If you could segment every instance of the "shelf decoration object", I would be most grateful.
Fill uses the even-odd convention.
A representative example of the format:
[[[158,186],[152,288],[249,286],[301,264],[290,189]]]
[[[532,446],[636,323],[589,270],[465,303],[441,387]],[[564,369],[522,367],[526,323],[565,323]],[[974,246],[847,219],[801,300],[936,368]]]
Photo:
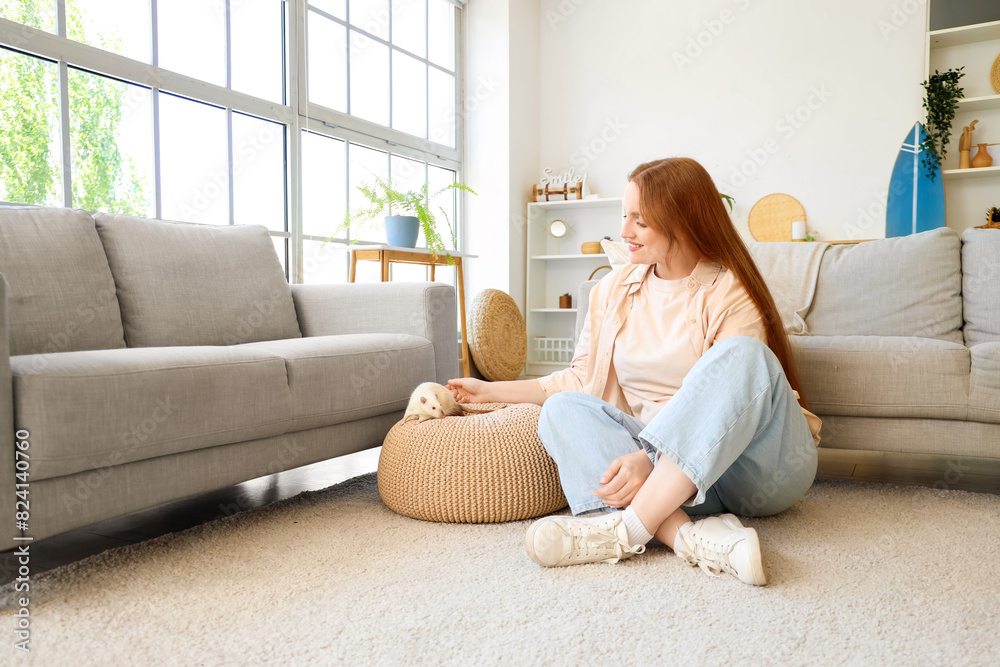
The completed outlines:
[[[962,135],[959,142],[960,156],[960,160],[959,169],[971,168],[970,158],[970,154],[972,143],[972,133],[979,120],[974,120],[967,126],[963,127]]]
[[[991,145],[999,145],[995,143],[989,144],[985,143],[981,143],[976,145],[978,149],[976,154],[971,161],[971,166],[974,168],[983,168],[993,166],[993,158],[989,153],[987,147]]]
[[[549,233],[555,238],[562,238],[567,233],[567,224],[563,220],[555,219],[549,225]]]
[[[805,222],[806,217],[804,208],[798,200],[788,194],[771,194],[760,199],[751,209],[748,219],[748,225],[751,233],[755,240],[761,242],[789,242],[793,240],[792,230],[794,222],[799,221]]]
[[[600,241],[584,242],[581,246],[581,254],[600,254],[604,252],[603,241],[611,241],[610,236],[606,236]]]
[[[806,224],[804,220],[796,220],[792,222],[792,242],[803,242],[807,241]]]
[[[572,297],[570,293],[565,293],[559,297],[559,308],[563,309],[567,309],[572,308]]]
[[[594,275],[599,271],[605,269],[609,269],[610,271],[613,267],[610,265],[603,265],[592,271],[588,278],[588,280],[592,280],[594,279]]]
[[[996,207],[992,207],[987,210],[986,216],[987,224],[976,227],[979,229],[1000,229],[1000,208]]]
[[[533,200],[537,202],[546,201],[559,201],[583,198],[583,190],[581,185],[577,184],[568,184],[557,186],[551,186],[547,185],[535,185],[533,188]]]
[[[551,168],[544,168],[540,182],[532,187],[531,201],[539,202],[544,201],[559,201],[589,198],[590,194],[585,174],[577,175],[574,168],[569,169],[561,175],[553,175]]]
[[[945,226],[944,185],[939,162],[921,159],[926,152],[925,141],[927,133],[918,121],[906,135],[894,165],[890,181],[886,215],[886,237],[897,237]]]
[[[998,55],[991,68],[991,84],[994,91],[998,94],[1000,94],[1000,55]]]
[[[572,360],[572,356],[574,351],[574,340],[570,338],[560,338],[539,336],[534,338],[535,344],[535,350],[539,361],[546,362],[552,362],[568,364]]]

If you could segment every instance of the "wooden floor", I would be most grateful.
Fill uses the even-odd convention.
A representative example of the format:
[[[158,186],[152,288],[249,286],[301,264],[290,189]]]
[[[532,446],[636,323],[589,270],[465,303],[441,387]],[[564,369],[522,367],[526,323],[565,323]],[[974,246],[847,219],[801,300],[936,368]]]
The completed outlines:
[[[242,511],[294,496],[306,490],[319,490],[359,475],[376,471],[381,446],[372,449],[257,479],[156,508],[91,525],[31,544],[31,576],[74,562],[115,547],[143,541],[165,534],[179,531]],[[0,586],[15,579],[18,566],[12,552],[0,553]]]

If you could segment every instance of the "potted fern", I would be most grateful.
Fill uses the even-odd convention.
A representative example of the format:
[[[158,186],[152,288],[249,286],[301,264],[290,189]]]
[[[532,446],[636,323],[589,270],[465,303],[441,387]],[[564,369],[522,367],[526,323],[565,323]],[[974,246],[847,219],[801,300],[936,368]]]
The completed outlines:
[[[373,175],[373,183],[366,182],[357,188],[368,202],[364,208],[347,212],[337,232],[346,231],[353,223],[368,224],[383,219],[388,245],[415,248],[419,233],[422,229],[429,250],[435,256],[442,254],[447,255],[449,264],[455,263],[436,228],[437,219],[430,202],[447,190],[460,190],[476,194],[472,189],[462,183],[452,183],[431,193],[427,182],[416,190],[400,191],[393,186],[392,182]],[[440,205],[438,209],[448,226],[452,247],[457,247],[457,231]]]

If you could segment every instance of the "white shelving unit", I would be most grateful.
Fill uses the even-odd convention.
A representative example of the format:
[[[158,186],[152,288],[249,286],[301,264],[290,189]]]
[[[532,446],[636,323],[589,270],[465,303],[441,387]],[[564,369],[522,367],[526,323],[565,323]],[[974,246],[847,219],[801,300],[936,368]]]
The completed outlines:
[[[1000,142],[1000,94],[996,94],[990,83],[990,67],[1000,52],[1000,21],[984,23],[927,32],[925,74],[964,66],[966,75],[960,82],[966,96],[959,101],[946,158],[943,165],[947,221],[949,227],[960,233],[967,228],[985,224],[985,211],[992,206],[1000,206],[1000,145],[989,148],[995,167],[959,170],[959,141],[963,128],[975,120],[980,120],[973,133],[973,145],[971,155],[975,156],[977,149],[975,144]]]
[[[609,264],[607,254],[582,254],[581,246],[584,242],[601,240],[605,235],[620,241],[622,199],[594,199],[528,203],[527,210],[526,325],[529,347],[525,374],[541,376],[569,366],[575,344],[576,303],[578,287],[597,268]],[[569,228],[563,238],[555,238],[549,232],[549,224],[556,219],[564,221]],[[568,293],[573,297],[573,308],[559,309],[559,296]],[[595,279],[607,274],[605,270],[598,273]]]

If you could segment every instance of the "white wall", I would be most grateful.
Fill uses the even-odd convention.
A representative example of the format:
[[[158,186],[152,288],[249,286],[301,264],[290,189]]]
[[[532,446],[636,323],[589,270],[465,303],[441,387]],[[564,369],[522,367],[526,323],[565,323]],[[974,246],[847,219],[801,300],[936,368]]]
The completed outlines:
[[[921,118],[926,9],[919,0],[840,0],[833,2],[738,0],[540,0],[540,153],[535,175],[545,166],[560,172],[571,166],[588,172],[592,187],[603,196],[620,196],[629,170],[645,160],[674,156],[693,156],[709,170],[721,191],[737,198],[736,226],[747,235],[746,218],[751,206],[764,195],[781,191],[799,199],[806,211],[809,229],[817,231],[819,240],[883,237],[885,192],[899,146],[913,123]]]
[[[467,301],[485,287],[504,290],[524,309],[524,216],[530,185],[539,179],[542,168],[587,170],[592,188],[603,196],[620,197],[627,173],[640,162],[661,157],[691,156],[706,166],[722,191],[737,198],[736,227],[749,239],[746,218],[756,200],[781,191],[800,199],[806,211],[809,227],[822,240],[883,237],[886,189],[899,146],[914,122],[922,118],[926,8],[925,0],[839,0],[835,2],[772,0],[471,0],[462,11],[467,59],[464,99],[459,107],[465,122],[466,180],[481,196],[465,198],[465,250],[480,257],[465,264]]]
[[[464,115],[466,142],[465,180],[479,195],[464,198],[465,251],[480,256],[466,263],[466,298],[469,303],[480,290],[488,288],[498,289],[512,295],[523,313],[525,267],[524,246],[525,203],[539,162],[539,4],[538,0],[474,0],[463,9],[464,35],[468,57],[464,79],[465,91],[460,110]]]

